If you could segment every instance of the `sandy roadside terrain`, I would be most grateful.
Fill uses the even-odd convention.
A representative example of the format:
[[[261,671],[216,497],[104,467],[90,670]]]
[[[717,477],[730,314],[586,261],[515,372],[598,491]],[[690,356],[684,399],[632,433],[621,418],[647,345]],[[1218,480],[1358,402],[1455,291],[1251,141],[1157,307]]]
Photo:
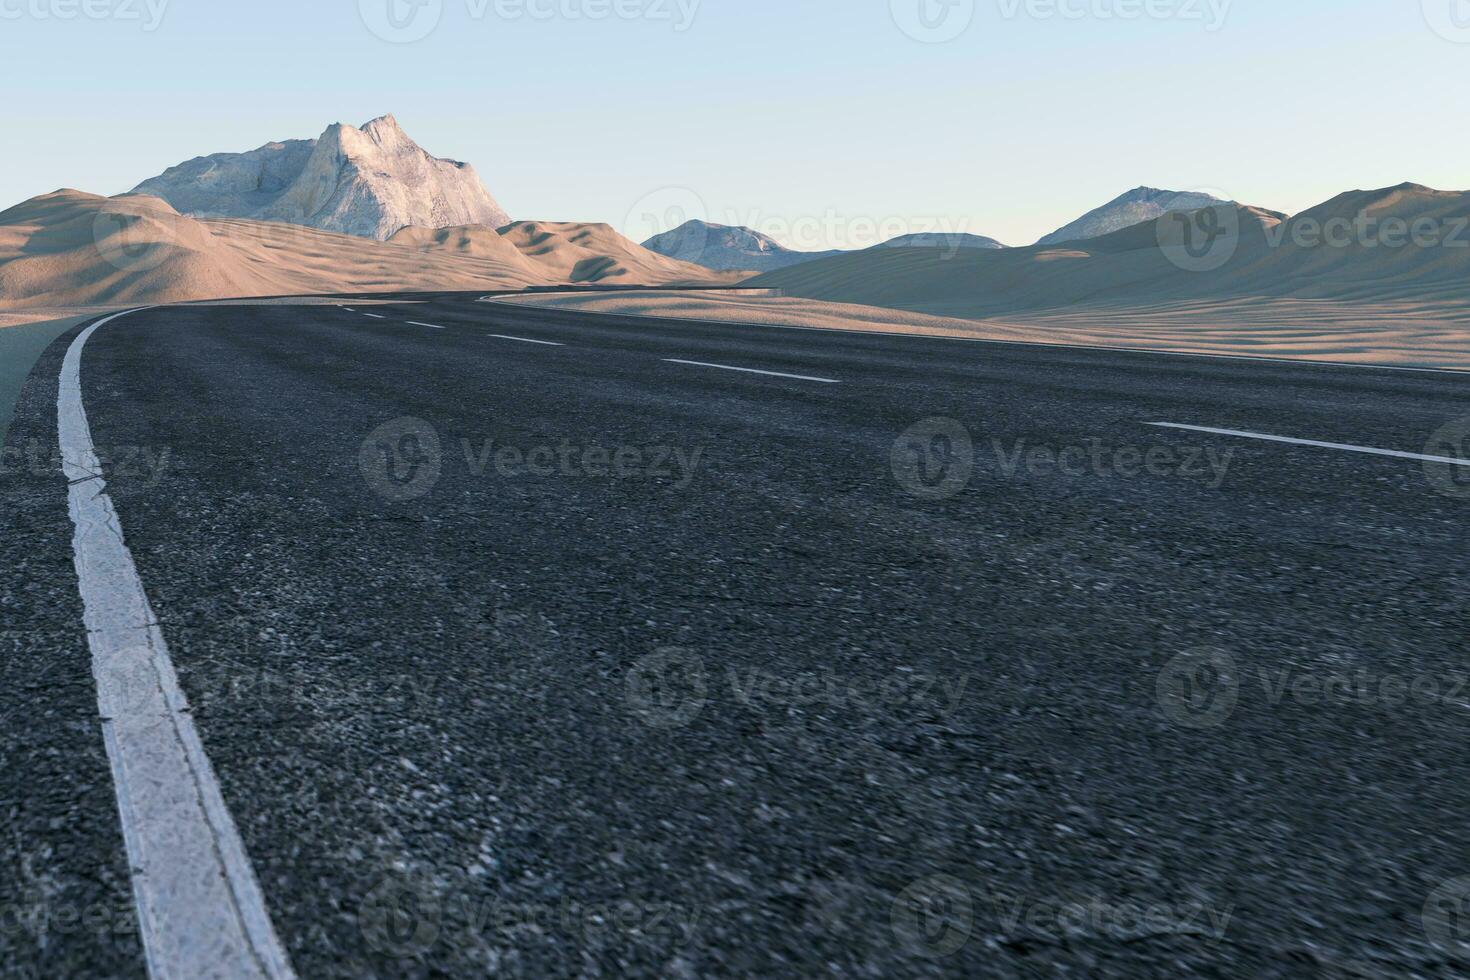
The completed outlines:
[[[96,313],[82,310],[73,314],[21,323],[10,324],[0,321],[0,446],[4,443],[5,435],[11,419],[16,401],[32,367],[51,342]]]
[[[21,311],[0,311],[0,331],[13,327],[74,317],[86,317],[100,315],[122,307],[99,306],[97,307],[65,307],[43,308]]]
[[[770,324],[822,329],[853,330],[1050,344],[1139,348],[1155,350],[1470,370],[1470,311],[1449,306],[1428,308],[1410,303],[1358,303],[1280,298],[1246,299],[1207,303],[1179,303],[1149,307],[1097,306],[975,320],[936,316],[878,307],[804,299],[667,291],[614,294],[539,293],[497,300],[592,312]]]
[[[676,285],[736,282],[742,274],[718,273],[654,254],[603,225],[519,223],[502,236],[492,228],[403,229],[389,243],[279,223],[233,219],[195,219],[181,215],[160,199],[139,195],[108,198],[63,189],[0,212],[0,307],[8,318],[17,313],[100,306],[127,306],[236,297],[427,290],[498,290],[573,283]]]

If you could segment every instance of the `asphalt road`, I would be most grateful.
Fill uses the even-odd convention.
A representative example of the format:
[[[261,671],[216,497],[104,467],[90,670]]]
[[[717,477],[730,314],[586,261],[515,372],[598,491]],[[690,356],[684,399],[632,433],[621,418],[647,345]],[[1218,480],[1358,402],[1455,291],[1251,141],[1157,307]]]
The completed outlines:
[[[125,537],[281,941],[300,977],[563,976],[1456,976],[1470,971],[1470,791],[1465,748],[1470,730],[1470,467],[1152,426],[1161,421],[1432,456],[1465,447],[1461,430],[1430,436],[1470,414],[1470,380],[1446,374],[594,317],[437,297],[384,305],[172,307],[131,314],[100,329],[84,348],[81,393]],[[57,379],[71,334],[52,345],[31,374],[6,441],[0,545],[0,975],[143,977],[125,846],[98,715],[57,445]]]

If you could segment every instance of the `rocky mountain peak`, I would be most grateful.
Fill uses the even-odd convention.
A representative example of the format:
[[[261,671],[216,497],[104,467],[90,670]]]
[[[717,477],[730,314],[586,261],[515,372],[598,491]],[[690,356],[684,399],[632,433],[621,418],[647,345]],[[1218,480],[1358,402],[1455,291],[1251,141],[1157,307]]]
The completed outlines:
[[[246,153],[224,153],[189,161],[139,185],[134,192],[161,197],[184,213],[202,217],[234,217],[278,221],[384,240],[406,226],[433,228],[481,225],[496,228],[511,220],[481,183],[473,167],[457,161],[435,158],[410,138],[393,115],[383,115],[359,127],[338,123],[328,126],[318,139],[271,143]]]

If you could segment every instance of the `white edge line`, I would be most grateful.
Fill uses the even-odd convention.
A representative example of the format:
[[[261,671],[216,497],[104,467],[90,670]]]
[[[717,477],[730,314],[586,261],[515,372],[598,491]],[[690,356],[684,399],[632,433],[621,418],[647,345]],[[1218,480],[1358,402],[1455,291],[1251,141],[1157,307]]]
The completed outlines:
[[[670,358],[663,358],[665,362],[747,373],[828,384],[837,384],[841,381],[832,379],[741,367],[689,360]]]
[[[1455,465],[1470,466],[1470,459],[1437,456],[1360,446],[1278,436],[1244,431],[1162,422],[1148,422],[1150,426],[1288,444],[1330,449],[1389,457]]]
[[[823,333],[1001,345],[1065,350],[1121,352],[1181,357],[1209,358],[1296,365],[1423,373],[1436,373],[1470,377],[1470,369],[1375,364],[1199,351],[1179,351],[1127,346],[1072,344],[992,338],[909,333],[887,330],[869,330],[837,327],[831,328],[731,320],[727,321],[645,314],[634,314],[575,309],[516,302],[511,296],[484,296],[474,302],[563,312],[598,317],[614,317],[694,323],[713,326],[733,326]],[[611,291],[603,295],[617,295],[619,291]]]
[[[515,336],[495,334],[488,334],[489,337],[511,341],[550,346],[566,346],[562,343],[545,341]]]
[[[415,321],[404,321],[407,323],[428,328],[441,330],[446,329],[445,327],[438,325]]]
[[[167,650],[167,645],[126,543],[116,510],[108,494],[83,404],[80,367],[83,348],[94,332],[133,309],[100,319],[76,336],[64,358],[58,386],[58,438],[74,530],[73,550],[105,744],[112,772],[146,962],[153,980],[182,980],[210,976],[288,980],[295,977],[286,952],[274,930],[259,885],[196,728]]]

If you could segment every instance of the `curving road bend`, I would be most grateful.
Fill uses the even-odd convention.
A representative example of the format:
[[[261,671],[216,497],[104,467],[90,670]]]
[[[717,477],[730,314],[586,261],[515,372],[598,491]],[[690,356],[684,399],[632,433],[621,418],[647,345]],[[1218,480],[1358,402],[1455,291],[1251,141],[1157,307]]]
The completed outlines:
[[[167,717],[196,730],[283,954],[279,969],[306,976],[909,976],[1450,975],[1470,969],[1470,946],[1453,913],[1470,894],[1470,786],[1462,764],[1470,712],[1469,388],[1463,375],[588,316],[430,295],[293,305],[167,307],[135,312],[96,329],[80,358],[80,394],[110,501],[186,705]],[[147,696],[100,709],[95,640],[79,581],[56,411],[71,331],[32,371],[5,443],[0,634],[0,974],[163,976],[206,951],[147,940],[148,922],[175,922],[183,895],[140,867],[101,717],[118,726]],[[170,873],[209,873],[179,848]],[[139,820],[162,841],[184,825]]]

